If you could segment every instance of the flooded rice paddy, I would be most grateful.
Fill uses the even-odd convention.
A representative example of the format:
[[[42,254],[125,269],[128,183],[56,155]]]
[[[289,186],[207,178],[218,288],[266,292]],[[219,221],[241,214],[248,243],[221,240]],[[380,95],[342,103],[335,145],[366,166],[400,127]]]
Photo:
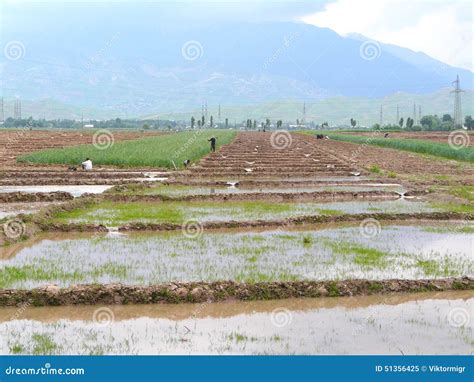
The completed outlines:
[[[42,208],[61,203],[59,202],[33,202],[29,203],[21,202],[16,203],[0,203],[0,219],[6,218],[20,214],[32,214],[38,212]]]
[[[68,212],[60,212],[55,215],[54,221],[72,223],[87,223],[102,224],[108,226],[117,226],[131,222],[170,223],[182,223],[192,220],[202,222],[236,221],[281,219],[309,215],[331,215],[373,213],[415,213],[440,211],[428,203],[420,201],[402,199],[383,201],[356,201],[352,202],[300,203],[249,202],[225,202],[221,203],[211,202],[160,202],[156,203],[148,202],[103,202],[84,208]]]
[[[78,197],[86,193],[99,194],[113,187],[109,185],[35,185],[33,186],[0,186],[0,193],[22,192],[31,193],[39,193],[62,192],[66,192],[70,193],[73,197]]]
[[[95,235],[83,234],[45,235],[36,237],[33,241],[2,248],[0,264],[0,288],[29,288],[50,284],[56,284],[64,287],[78,284],[119,282],[130,285],[150,285],[173,281],[205,281],[230,280],[250,282],[309,280],[326,280],[358,278],[375,280],[396,278],[411,279],[474,275],[474,260],[472,255],[474,250],[473,227],[454,222],[436,226],[385,225],[368,234],[359,226],[340,226],[322,229],[288,230],[273,230],[257,232],[207,231],[190,235],[184,232],[144,234],[119,234]]]
[[[292,194],[299,193],[305,193],[326,191],[333,192],[353,192],[376,191],[392,192],[401,194],[406,192],[405,188],[399,184],[370,183],[350,184],[344,184],[331,183],[318,186],[294,187],[271,187],[267,186],[259,187],[240,187],[236,186],[222,187],[204,187],[182,186],[172,186],[162,185],[145,189],[141,193],[147,195],[161,195],[174,197],[194,195],[215,195],[238,194],[261,193],[267,194],[280,193],[288,193]]]
[[[0,308],[0,353],[5,354],[73,354],[90,355],[113,354],[396,354],[471,354],[474,344],[472,338],[474,302],[473,291],[458,292],[424,293],[409,295],[280,300],[273,301],[214,303],[171,305],[149,305],[58,307],[38,308],[34,307]]]

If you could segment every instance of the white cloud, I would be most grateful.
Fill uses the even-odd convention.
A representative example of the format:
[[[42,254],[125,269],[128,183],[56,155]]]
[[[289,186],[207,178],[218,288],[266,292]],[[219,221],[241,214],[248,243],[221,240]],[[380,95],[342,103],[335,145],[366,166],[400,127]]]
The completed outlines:
[[[386,0],[337,0],[327,4],[324,10],[316,13],[305,16],[301,19],[306,23],[329,28],[342,35],[346,35],[350,33],[358,33],[375,40],[396,45],[423,52],[445,63],[474,71],[473,60],[473,6],[471,1],[460,0],[456,1]]]

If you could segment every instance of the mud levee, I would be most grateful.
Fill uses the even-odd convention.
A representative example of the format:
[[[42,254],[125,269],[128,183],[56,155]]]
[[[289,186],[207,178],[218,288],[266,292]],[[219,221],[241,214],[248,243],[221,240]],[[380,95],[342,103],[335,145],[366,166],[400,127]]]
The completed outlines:
[[[175,196],[161,195],[133,195],[107,194],[101,195],[102,200],[121,202],[143,202],[166,201],[266,201],[331,201],[336,200],[343,201],[348,200],[363,199],[378,200],[397,199],[401,196],[395,192],[375,191],[361,191],[357,192],[343,191],[334,192],[328,191],[316,191],[314,192],[286,193],[282,192],[263,193],[259,192],[253,192],[229,194],[203,194]]]
[[[62,201],[71,200],[75,198],[69,193],[60,191],[52,192],[44,192],[30,193],[18,191],[19,192],[0,193],[0,203],[6,203],[29,202],[39,202]]]
[[[119,284],[97,285],[80,285],[62,289],[54,285],[28,290],[6,289],[0,291],[0,306],[17,306],[27,304],[34,306],[82,305],[141,304],[186,303],[211,302],[237,300],[265,300],[301,297],[313,297],[362,296],[376,294],[385,294],[456,290],[474,290],[474,279],[468,277],[431,280],[381,280],[377,281],[361,280],[331,281],[317,281],[268,282],[252,284],[224,281],[208,283],[204,282],[196,282],[182,283],[178,282],[149,286],[128,286]]]
[[[439,221],[458,220],[470,221],[474,218],[471,214],[451,212],[426,212],[424,213],[373,213],[332,215],[314,215],[297,217],[277,220],[227,221],[216,221],[202,222],[201,226],[203,230],[225,229],[234,228],[238,229],[259,228],[286,227],[297,226],[307,224],[319,224],[351,222],[359,222],[370,218],[375,219],[381,222],[388,221],[406,221],[429,220]],[[102,224],[62,223],[57,223],[46,221],[39,221],[35,223],[40,230],[46,232],[104,232],[108,231],[107,227]],[[183,225],[174,223],[153,223],[131,222],[118,227],[118,230],[122,232],[145,231],[174,231],[183,229]]]

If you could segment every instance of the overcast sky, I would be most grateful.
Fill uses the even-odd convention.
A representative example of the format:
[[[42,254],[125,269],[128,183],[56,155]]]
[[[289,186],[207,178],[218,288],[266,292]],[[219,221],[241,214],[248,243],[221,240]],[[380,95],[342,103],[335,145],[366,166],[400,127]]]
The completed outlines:
[[[389,43],[423,52],[443,62],[473,71],[473,1],[453,0],[436,1],[412,0],[407,1],[393,0],[336,0],[326,4],[323,10],[306,15],[302,19],[307,23],[332,29],[343,36],[352,33],[358,33],[381,42]]]
[[[138,15],[142,12],[157,14],[157,23],[160,16],[170,22],[175,21],[177,25],[190,20],[195,22],[268,21],[298,21],[322,27],[327,27],[342,35],[357,33],[384,43],[389,43],[423,52],[445,63],[474,71],[473,62],[473,2],[467,0],[321,0],[299,2],[279,0],[274,1],[256,0],[229,1],[223,0],[208,1],[204,3],[196,1],[176,2],[153,0],[146,1],[147,5],[129,1],[120,1],[124,7],[130,7],[130,15]],[[92,0],[76,0],[74,7],[63,0],[44,1],[0,0],[2,4],[0,10],[0,22],[13,28],[20,25],[24,28],[38,23],[57,22],[61,19],[60,12],[75,14],[78,19],[85,15],[77,10],[77,3],[83,3],[83,10],[90,14],[90,3],[97,2]],[[113,1],[103,1],[99,11],[95,9],[93,13],[104,13],[102,20],[107,23],[107,13],[113,13]],[[158,3],[152,4],[153,10],[150,10],[150,3]],[[31,23],[24,21],[31,18]],[[35,2],[35,7],[30,6]],[[51,20],[45,20],[49,16]]]

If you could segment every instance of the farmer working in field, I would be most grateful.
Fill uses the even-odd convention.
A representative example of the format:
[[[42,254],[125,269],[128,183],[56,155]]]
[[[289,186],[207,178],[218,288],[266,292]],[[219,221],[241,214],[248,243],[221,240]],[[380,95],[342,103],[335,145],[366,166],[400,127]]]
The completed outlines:
[[[216,137],[212,137],[207,141],[211,142],[211,151],[214,152],[216,151],[216,142],[217,138]]]
[[[86,171],[91,171],[93,167],[92,165],[92,161],[88,158],[86,158],[86,160],[80,165],[82,165],[82,169]]]

